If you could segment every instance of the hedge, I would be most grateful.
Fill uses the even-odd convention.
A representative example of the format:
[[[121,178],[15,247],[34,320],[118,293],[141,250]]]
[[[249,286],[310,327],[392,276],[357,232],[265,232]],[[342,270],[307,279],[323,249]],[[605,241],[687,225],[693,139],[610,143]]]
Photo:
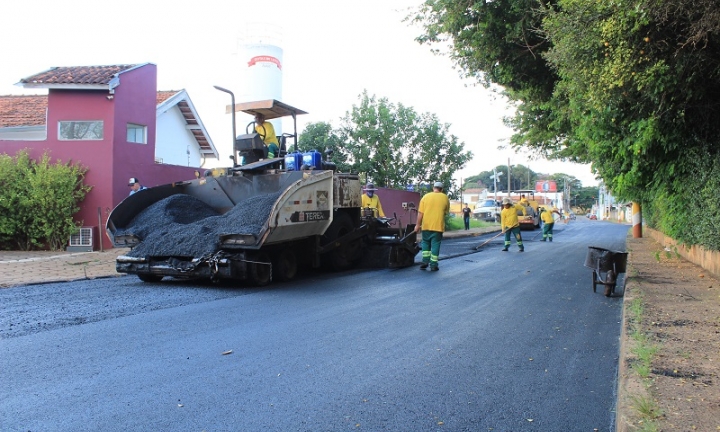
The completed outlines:
[[[15,157],[0,153],[0,248],[5,249],[35,250],[39,249],[62,250],[72,234],[77,233],[80,225],[73,220],[73,216],[79,209],[79,205],[91,188],[83,183],[87,168],[71,162],[65,163],[58,161],[51,163],[51,158],[47,150],[39,160],[30,159],[28,149],[17,151]]]

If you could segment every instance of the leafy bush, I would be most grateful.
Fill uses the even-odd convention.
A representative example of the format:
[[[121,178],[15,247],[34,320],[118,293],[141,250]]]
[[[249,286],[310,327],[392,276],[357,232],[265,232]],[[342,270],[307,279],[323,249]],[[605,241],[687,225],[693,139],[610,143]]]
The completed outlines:
[[[717,192],[720,188],[720,161],[694,154],[681,168],[673,179],[668,179],[665,183],[654,185],[643,198],[643,217],[648,226],[656,229],[686,245],[699,245],[709,250],[720,250],[720,238],[717,234],[720,230],[720,200],[717,196]]]
[[[53,250],[62,250],[70,236],[78,231],[78,227],[72,217],[79,209],[79,204],[92,187],[82,184],[87,168],[71,163],[64,164],[60,161],[52,163],[49,155],[46,151],[38,162],[30,158],[27,150],[21,150],[13,157],[0,153],[0,245],[3,249],[16,248],[27,250],[46,248]]]

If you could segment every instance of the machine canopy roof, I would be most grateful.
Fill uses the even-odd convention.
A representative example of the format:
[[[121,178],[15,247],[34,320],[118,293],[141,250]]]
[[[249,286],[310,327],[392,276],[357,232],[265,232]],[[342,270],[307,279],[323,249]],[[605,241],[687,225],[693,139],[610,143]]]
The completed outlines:
[[[255,114],[260,113],[264,115],[266,120],[288,116],[294,117],[300,114],[307,114],[307,112],[298,109],[274,99],[267,100],[239,103],[235,104],[234,111],[241,112],[254,116]],[[228,105],[226,108],[226,113],[233,113],[232,105]]]

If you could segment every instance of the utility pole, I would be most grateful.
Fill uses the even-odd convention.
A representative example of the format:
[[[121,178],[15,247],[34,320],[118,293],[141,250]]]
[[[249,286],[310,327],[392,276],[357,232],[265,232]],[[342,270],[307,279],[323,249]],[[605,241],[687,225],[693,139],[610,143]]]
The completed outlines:
[[[462,210],[462,205],[464,204],[463,197],[463,181],[461,176],[460,179],[460,200],[461,208]]]
[[[507,163],[508,169],[508,198],[510,198],[511,184],[511,171],[510,158],[508,158],[508,165]]]

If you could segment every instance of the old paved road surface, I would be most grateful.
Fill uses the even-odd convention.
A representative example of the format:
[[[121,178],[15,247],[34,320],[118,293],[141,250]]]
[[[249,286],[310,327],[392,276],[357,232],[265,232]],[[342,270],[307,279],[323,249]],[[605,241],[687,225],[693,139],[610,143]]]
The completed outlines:
[[[582,266],[588,245],[623,250],[627,227],[601,222],[560,226],[554,243],[539,243],[526,233],[526,253],[502,253],[497,242],[476,253],[441,260],[439,273],[420,271],[417,266],[400,270],[365,270],[333,275],[309,275],[291,284],[278,284],[265,289],[221,287],[164,281],[159,285],[144,284],[132,277],[0,289],[0,430],[62,430],[351,431],[613,431],[619,333],[622,297],[608,298],[592,292],[590,270]],[[446,256],[466,252],[485,238],[447,240],[443,246]]]

